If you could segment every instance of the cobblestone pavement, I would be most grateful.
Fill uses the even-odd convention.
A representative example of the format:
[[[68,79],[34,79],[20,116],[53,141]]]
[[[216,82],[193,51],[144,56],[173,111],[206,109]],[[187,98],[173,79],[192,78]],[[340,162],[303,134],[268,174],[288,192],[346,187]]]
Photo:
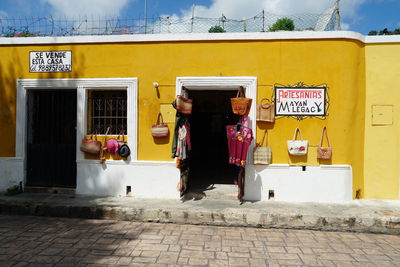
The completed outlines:
[[[19,216],[18,216],[0,216],[0,266],[77,266],[110,266],[119,265],[142,266],[203,266],[286,266],[290,265],[307,266],[400,266],[400,236],[387,235],[313,231],[303,230],[285,230],[233,227],[224,227],[147,223],[120,221]]]

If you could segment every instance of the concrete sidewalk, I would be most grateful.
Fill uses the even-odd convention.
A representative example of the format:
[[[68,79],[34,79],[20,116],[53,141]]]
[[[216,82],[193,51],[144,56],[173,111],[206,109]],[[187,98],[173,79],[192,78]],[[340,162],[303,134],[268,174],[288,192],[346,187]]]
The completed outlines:
[[[163,222],[183,224],[194,224],[232,226],[246,226],[272,228],[309,229],[331,231],[347,231],[394,234],[400,234],[400,201],[373,200],[355,200],[347,204],[297,203],[278,202],[274,201],[262,202],[245,202],[241,205],[238,201],[232,200],[211,199],[191,200],[187,201],[163,199],[141,199],[129,197],[100,197],[75,195],[22,193],[14,196],[0,196],[0,214],[9,214],[84,218],[99,219],[113,219],[117,220]]]

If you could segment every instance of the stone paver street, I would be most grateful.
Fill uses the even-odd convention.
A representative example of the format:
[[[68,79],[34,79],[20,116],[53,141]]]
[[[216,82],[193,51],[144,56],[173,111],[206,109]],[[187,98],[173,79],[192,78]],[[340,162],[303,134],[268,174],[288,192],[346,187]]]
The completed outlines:
[[[205,226],[147,223],[120,221],[18,216],[0,216],[0,266],[113,266],[118,265],[143,266],[293,266],[400,266],[400,236],[390,235],[292,230]]]

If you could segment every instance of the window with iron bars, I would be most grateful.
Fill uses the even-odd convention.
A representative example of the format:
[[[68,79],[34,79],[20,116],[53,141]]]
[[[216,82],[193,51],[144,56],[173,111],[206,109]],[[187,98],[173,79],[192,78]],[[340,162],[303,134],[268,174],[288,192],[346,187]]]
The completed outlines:
[[[97,133],[98,134],[106,134],[107,129],[109,128],[108,135],[119,135],[122,131],[127,134],[127,90],[88,90],[88,100],[87,134]]]

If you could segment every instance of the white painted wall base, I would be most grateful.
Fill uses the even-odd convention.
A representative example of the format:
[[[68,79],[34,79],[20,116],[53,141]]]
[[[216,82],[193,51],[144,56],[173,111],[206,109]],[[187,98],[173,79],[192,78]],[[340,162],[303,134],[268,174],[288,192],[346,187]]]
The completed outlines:
[[[347,202],[352,200],[352,168],[348,165],[333,165],[307,166],[305,171],[302,171],[302,166],[277,165],[261,166],[248,165],[246,168],[245,199],[259,201],[273,201],[268,199],[268,194],[269,190],[274,190],[274,201],[301,202],[316,202],[339,203]]]
[[[4,191],[8,188],[12,186],[19,185],[19,183],[23,181],[24,176],[24,172],[23,159],[21,158],[15,158],[1,157],[0,160],[0,191]]]
[[[131,186],[133,196],[147,198],[167,198],[178,199],[180,195],[176,188],[180,177],[179,171],[175,166],[175,162],[138,162],[108,161],[104,164],[99,164],[98,161],[87,160],[77,161],[77,184],[76,193],[78,194],[108,196],[126,196],[126,186]]]
[[[307,166],[304,172],[301,166],[294,166],[274,164],[267,166],[261,166],[247,165],[246,172],[245,199],[255,201],[273,201],[268,199],[268,190],[274,190],[274,201],[341,203],[352,201],[352,168],[348,165],[335,165]],[[104,164],[99,164],[97,160],[82,160],[77,162],[77,194],[107,196],[126,196],[126,186],[132,186],[132,196],[146,198],[162,198],[179,199],[180,195],[176,188],[180,176],[174,162],[155,162],[137,161],[133,162],[115,161],[108,161]],[[23,158],[0,158],[0,192],[12,186],[17,185],[23,180],[24,175]]]

